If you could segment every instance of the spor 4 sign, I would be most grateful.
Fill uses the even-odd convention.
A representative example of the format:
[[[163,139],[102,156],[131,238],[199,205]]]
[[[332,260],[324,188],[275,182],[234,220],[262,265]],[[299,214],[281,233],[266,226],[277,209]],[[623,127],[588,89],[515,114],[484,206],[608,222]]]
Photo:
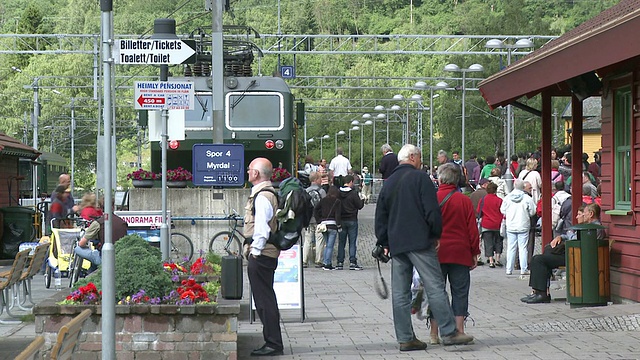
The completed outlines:
[[[245,181],[243,165],[244,163],[244,146],[241,144],[195,144],[193,147],[193,183],[197,186],[220,186],[224,187],[239,186],[243,186]]]

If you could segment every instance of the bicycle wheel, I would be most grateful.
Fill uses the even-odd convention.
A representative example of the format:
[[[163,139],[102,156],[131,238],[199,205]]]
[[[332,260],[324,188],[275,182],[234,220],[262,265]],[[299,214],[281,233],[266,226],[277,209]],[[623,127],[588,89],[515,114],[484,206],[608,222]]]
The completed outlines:
[[[242,252],[242,244],[236,234],[228,231],[223,231],[214,235],[210,242],[209,247],[210,251],[217,254],[221,256],[232,255],[239,256]]]
[[[173,262],[178,263],[191,261],[193,255],[194,249],[193,244],[190,238],[184,234],[176,232],[171,233],[171,242],[170,257]]]
[[[52,276],[52,270],[47,261],[46,267],[45,269],[44,280],[45,286],[48,290],[50,288]]]
[[[73,258],[71,267],[69,270],[69,280],[70,278],[69,287],[71,288],[78,281],[83,260],[80,256],[75,255]]]

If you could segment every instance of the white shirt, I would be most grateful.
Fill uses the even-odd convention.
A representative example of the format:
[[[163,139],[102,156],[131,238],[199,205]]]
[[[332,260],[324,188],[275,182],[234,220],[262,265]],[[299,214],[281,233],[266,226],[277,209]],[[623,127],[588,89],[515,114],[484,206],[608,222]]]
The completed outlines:
[[[273,208],[267,197],[261,194],[258,194],[255,199],[254,232],[252,237],[251,252],[254,256],[259,256],[264,248],[269,237],[270,231],[269,221],[273,218]]]
[[[329,166],[329,170],[333,171],[333,176],[344,176],[348,175],[348,172],[352,167],[349,160],[342,155],[338,155],[332,159]]]

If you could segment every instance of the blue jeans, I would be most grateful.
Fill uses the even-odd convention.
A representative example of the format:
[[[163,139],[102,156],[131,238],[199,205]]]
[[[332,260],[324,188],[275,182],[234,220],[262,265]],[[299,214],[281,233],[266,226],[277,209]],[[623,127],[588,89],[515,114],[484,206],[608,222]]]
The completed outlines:
[[[338,247],[337,260],[339,264],[344,262],[345,258],[345,249],[347,238],[349,238],[349,259],[351,264],[357,264],[357,260],[356,255],[357,247],[356,243],[358,234],[358,221],[357,220],[353,221],[342,221],[342,230],[339,234],[339,240]]]
[[[101,264],[101,258],[100,254],[98,250],[92,250],[92,249],[88,247],[84,247],[76,246],[74,249],[75,254],[82,258],[87,260],[91,262],[96,267]]]
[[[468,301],[470,285],[470,271],[468,266],[457,264],[441,264],[441,268],[445,282],[449,281],[451,292],[451,305],[454,316],[466,316],[468,312]]]
[[[331,265],[332,261],[333,254],[333,250],[338,231],[335,229],[327,229],[323,234],[324,242],[325,240],[326,246],[324,252],[324,258],[323,263],[326,265]]]
[[[404,253],[392,256],[392,301],[394,325],[398,343],[409,342],[415,338],[411,317],[411,286],[414,266],[419,274],[424,286],[424,292],[428,299],[429,305],[435,319],[438,323],[441,336],[446,336],[454,334],[456,330],[454,317],[446,291],[441,269],[436,250],[432,249]]]

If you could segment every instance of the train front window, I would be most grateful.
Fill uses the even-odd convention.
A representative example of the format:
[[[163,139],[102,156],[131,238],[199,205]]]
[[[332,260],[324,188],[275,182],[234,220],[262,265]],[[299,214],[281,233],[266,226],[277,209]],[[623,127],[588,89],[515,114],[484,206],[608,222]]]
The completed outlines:
[[[226,111],[225,118],[226,127],[232,131],[241,131],[282,130],[284,127],[284,99],[282,94],[275,92],[230,92],[226,94]]]

